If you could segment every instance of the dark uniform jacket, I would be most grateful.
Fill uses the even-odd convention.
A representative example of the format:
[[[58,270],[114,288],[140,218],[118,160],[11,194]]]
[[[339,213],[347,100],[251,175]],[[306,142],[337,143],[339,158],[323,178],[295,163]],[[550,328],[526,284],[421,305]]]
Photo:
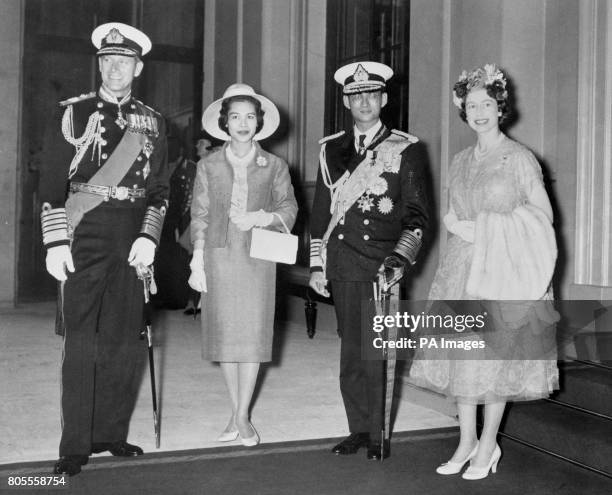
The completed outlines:
[[[421,229],[425,234],[430,225],[428,204],[425,186],[425,172],[428,165],[425,147],[413,137],[397,131],[390,131],[383,126],[367,149],[372,150],[388,138],[404,139],[410,142],[401,154],[399,170],[384,171],[380,176],[387,183],[387,189],[381,194],[370,194],[368,199],[356,201],[346,212],[343,220],[332,231],[327,244],[326,278],[330,280],[349,281],[372,281],[385,257],[391,254],[404,229]],[[326,161],[332,183],[336,182],[347,170],[352,173],[364,158],[358,155],[354,147],[354,135],[352,130],[325,142]],[[330,210],[331,196],[319,170],[316,184],[311,223],[311,240],[323,239],[332,216]],[[311,272],[321,268],[311,265]]]
[[[72,137],[79,139],[85,132],[90,116],[96,112],[100,114],[99,138],[89,145],[82,158],[74,175],[69,179],[69,171],[72,158],[75,154],[75,147],[68,142],[65,136],[61,138],[65,145],[60,157],[45,169],[41,178],[40,191],[42,201],[50,204],[52,208],[64,207],[70,182],[87,183],[91,178],[105,163],[118,145],[126,131],[117,124],[118,112],[118,105],[105,100],[95,93],[90,94],[68,100],[60,104],[65,108],[63,119],[68,119],[72,128]],[[160,114],[133,97],[121,106],[122,113],[126,120],[140,122],[143,133],[146,126],[143,122],[154,123],[148,127],[156,127],[155,133],[148,133],[147,144],[140,152],[124,177],[117,185],[133,189],[146,188],[146,198],[136,198],[127,200],[109,199],[106,205],[120,208],[145,207],[151,206],[157,208],[167,205],[169,190],[168,181],[169,173],[167,163],[167,145],[164,119]],[[61,125],[66,130],[66,124]]]

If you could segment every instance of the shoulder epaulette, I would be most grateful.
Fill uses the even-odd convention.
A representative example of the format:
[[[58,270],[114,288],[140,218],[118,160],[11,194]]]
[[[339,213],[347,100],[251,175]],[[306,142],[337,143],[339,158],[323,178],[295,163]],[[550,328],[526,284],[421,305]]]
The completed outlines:
[[[90,99],[96,96],[96,92],[91,92],[89,93],[80,95],[75,97],[69,98],[60,102],[59,103],[59,107],[63,107],[89,99]]]
[[[151,107],[145,104],[141,101],[135,98],[134,97],[134,101],[138,103],[140,105],[146,108],[152,112],[159,116],[161,116],[160,112],[157,111]]]
[[[341,136],[346,132],[343,130],[335,134],[321,138],[318,142],[320,144],[322,144],[328,141],[336,138]]]
[[[391,132],[392,133],[399,136],[403,137],[407,139],[412,143],[415,143],[419,141],[419,138],[415,136],[405,132],[396,129],[392,129]]]

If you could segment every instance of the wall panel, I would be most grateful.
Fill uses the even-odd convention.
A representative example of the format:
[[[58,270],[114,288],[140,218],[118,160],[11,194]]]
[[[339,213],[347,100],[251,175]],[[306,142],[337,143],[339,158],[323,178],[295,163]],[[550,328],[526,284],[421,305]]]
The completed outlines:
[[[0,267],[0,306],[12,306],[15,302],[16,237],[18,212],[16,208],[17,200],[17,188],[19,161],[20,157],[19,142],[21,102],[21,64],[23,49],[22,31],[23,17],[23,1],[0,0],[0,8],[2,12],[0,19],[0,54],[3,61],[0,73]]]

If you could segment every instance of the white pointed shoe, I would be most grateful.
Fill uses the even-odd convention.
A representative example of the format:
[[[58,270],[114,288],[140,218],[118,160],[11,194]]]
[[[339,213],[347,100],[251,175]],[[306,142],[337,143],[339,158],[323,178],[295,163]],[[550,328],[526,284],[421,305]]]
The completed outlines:
[[[463,466],[475,456],[480,442],[477,442],[474,448],[469,454],[463,461],[459,462],[448,461],[440,465],[436,470],[437,474],[446,475],[457,474],[462,470]]]
[[[253,430],[254,434],[250,437],[246,438],[240,436],[241,441],[244,446],[250,447],[255,446],[260,442],[260,438],[252,423],[248,422]]]
[[[220,434],[217,439],[217,442],[227,442],[231,441],[236,440],[239,434],[239,433],[237,426],[235,430],[227,431],[225,431]]]
[[[491,458],[489,462],[486,466],[478,468],[474,467],[470,465],[467,470],[463,473],[462,478],[468,480],[477,480],[482,479],[487,477],[490,469],[492,473],[496,473],[498,463],[501,456],[501,448],[497,444],[492,454]]]

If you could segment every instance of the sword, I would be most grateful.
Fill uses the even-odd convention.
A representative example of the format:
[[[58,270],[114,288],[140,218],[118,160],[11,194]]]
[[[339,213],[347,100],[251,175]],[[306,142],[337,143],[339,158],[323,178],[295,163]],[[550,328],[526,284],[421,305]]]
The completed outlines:
[[[193,294],[193,319],[196,320],[197,318],[198,311],[198,307],[201,301],[201,293],[196,291],[192,290]]]
[[[386,365],[383,369],[385,388],[384,393],[383,410],[384,420],[383,427],[381,431],[381,451],[380,455],[381,463],[384,459],[384,453],[385,445],[389,445],[390,441],[390,427],[393,398],[397,350],[393,347],[384,346],[382,352]],[[388,316],[391,311],[391,298],[397,296],[397,280],[389,284],[384,276],[379,277],[377,282],[373,282],[373,287],[375,298],[376,315]],[[387,341],[396,341],[398,332],[397,326],[394,324],[387,328]]]
[[[153,414],[154,429],[156,441],[156,448],[160,448],[160,427],[157,400],[154,359],[153,338],[151,321],[150,298],[150,294],[155,294],[157,289],[153,275],[153,267],[147,267],[143,265],[137,265],[136,270],[138,278],[142,280],[143,284],[145,307],[144,317],[145,329],[141,334],[141,338],[146,337],[147,341],[152,398]]]

